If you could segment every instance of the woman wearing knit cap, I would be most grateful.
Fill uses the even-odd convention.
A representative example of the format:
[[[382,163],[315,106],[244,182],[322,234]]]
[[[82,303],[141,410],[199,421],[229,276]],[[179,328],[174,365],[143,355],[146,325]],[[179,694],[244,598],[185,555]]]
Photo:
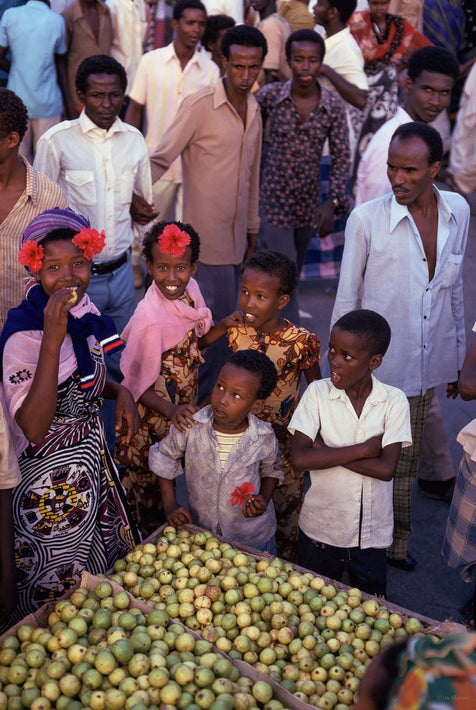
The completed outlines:
[[[121,484],[106,445],[99,410],[101,396],[116,399],[116,429],[122,428],[124,417],[128,438],[136,432],[139,423],[136,408],[128,389],[107,380],[103,353],[123,346],[110,317],[101,316],[86,294],[90,276],[91,259],[103,249],[105,235],[90,228],[86,219],[70,210],[56,208],[42,213],[32,221],[23,234],[19,260],[34,278],[27,287],[25,300],[17,308],[10,310],[0,340],[0,361],[6,405],[22,478],[13,491],[15,552],[19,601],[10,625],[47,601],[53,601],[77,582],[83,569],[96,573],[106,570],[138,541],[135,525],[130,519]]]

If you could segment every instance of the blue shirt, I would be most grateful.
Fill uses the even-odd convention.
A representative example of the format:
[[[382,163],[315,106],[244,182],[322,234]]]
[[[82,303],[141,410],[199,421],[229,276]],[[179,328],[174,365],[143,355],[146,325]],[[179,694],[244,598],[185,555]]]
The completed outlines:
[[[430,281],[424,247],[417,226],[407,207],[397,203],[392,193],[362,204],[353,210],[348,220],[345,233],[345,243],[337,296],[331,320],[332,324],[344,314],[356,308],[361,293],[361,308],[377,311],[387,319],[391,328],[391,344],[378,370],[379,380],[403,390],[407,396],[417,396],[438,385],[456,381],[464,359],[465,349],[462,267],[468,233],[470,212],[468,204],[462,196],[456,193],[440,191],[434,186],[438,207],[437,252],[435,273]]]
[[[55,55],[66,53],[64,18],[51,11],[47,5],[39,0],[29,0],[26,5],[6,10],[0,22],[0,47],[9,47],[12,58],[7,86],[22,99],[28,110],[29,118],[47,118],[60,115],[63,109],[62,95],[58,86],[55,63]]]
[[[240,507],[231,505],[231,498],[235,487],[247,482],[254,484],[256,494],[260,491],[262,477],[273,477],[278,479],[278,485],[282,482],[283,476],[277,439],[270,424],[262,421],[252,414],[248,414],[248,427],[239,440],[233,447],[222,470],[218,452],[218,444],[213,425],[212,407],[208,406],[194,414],[194,419],[199,423],[182,433],[172,424],[168,437],[149,448],[149,468],[159,477],[173,479],[182,473],[182,458],[186,457],[184,468],[189,497],[190,511],[195,523],[214,532],[219,524],[222,535],[256,548],[260,547],[274,535],[276,528],[276,518],[272,499],[268,504],[266,511],[258,517],[245,518]]]

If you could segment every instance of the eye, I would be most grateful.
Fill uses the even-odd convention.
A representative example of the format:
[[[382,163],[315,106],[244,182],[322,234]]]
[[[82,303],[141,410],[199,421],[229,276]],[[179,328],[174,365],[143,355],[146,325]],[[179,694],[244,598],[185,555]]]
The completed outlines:
[[[344,354],[344,356],[343,356],[345,361],[351,361],[353,358],[348,354]]]
[[[241,289],[241,294],[244,295],[248,295],[248,290],[244,288]]]
[[[182,272],[186,270],[186,267],[182,265],[180,265],[177,267],[177,271]]]
[[[59,266],[57,264],[53,264],[48,266],[48,270],[55,270],[59,269]]]
[[[78,268],[83,266],[85,262],[83,261],[85,260],[78,260],[73,263],[73,266]]]
[[[218,383],[217,382],[216,387],[219,391],[223,391],[223,385],[222,385]]]
[[[233,396],[234,399],[241,399],[241,395],[237,393],[234,393]]]
[[[334,353],[335,351],[334,347],[333,347],[329,345],[329,353]]]

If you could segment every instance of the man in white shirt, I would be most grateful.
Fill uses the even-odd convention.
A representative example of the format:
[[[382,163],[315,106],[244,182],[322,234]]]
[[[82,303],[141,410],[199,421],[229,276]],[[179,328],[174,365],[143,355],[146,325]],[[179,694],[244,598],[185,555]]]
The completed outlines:
[[[144,139],[137,129],[122,122],[118,117],[124,98],[127,80],[124,68],[113,58],[101,54],[83,60],[76,73],[76,87],[79,100],[85,105],[79,118],[72,121],[64,121],[51,129],[41,137],[34,166],[61,186],[67,196],[70,207],[89,218],[92,226],[106,232],[105,248],[93,263],[88,294],[100,311],[112,317],[120,334],[136,308],[130,252],[133,236],[130,208],[133,191],[149,202],[152,196],[150,169],[147,149]],[[108,365],[112,376],[122,379],[118,365],[112,358]]]
[[[125,68],[129,90],[133,85],[140,60],[144,50],[149,24],[149,9],[145,0],[105,0],[109,8],[113,25],[113,32],[114,36],[110,54]]]
[[[459,72],[459,64],[454,54],[445,48],[434,46],[428,46],[415,51],[409,60],[405,99],[393,117],[381,126],[371,139],[360,160],[355,187],[355,201],[357,205],[384,195],[391,190],[390,182],[387,176],[387,162],[388,148],[393,134],[398,126],[411,121],[421,121],[432,124],[438,116],[449,107],[452,89]]]
[[[463,93],[454,131],[450,156],[449,175],[453,180],[457,189],[464,194],[468,194],[476,190],[476,162],[475,158],[476,152],[476,63],[467,78],[464,86]]]
[[[175,32],[175,40],[167,46],[147,53],[141,59],[134,84],[130,92],[130,102],[126,115],[126,122],[141,130],[145,127],[145,139],[150,154],[159,145],[168,128],[172,124],[178,108],[184,98],[200,89],[215,84],[219,77],[219,70],[206,51],[196,48],[205,31],[206,9],[200,0],[179,0],[174,8],[172,26]],[[182,219],[182,172],[181,159],[177,158],[170,167],[162,179],[156,182],[153,188],[153,198],[155,206],[163,219],[167,219],[175,198],[175,219]]]
[[[394,542],[388,553],[388,562],[404,570],[411,570],[417,562],[408,552],[408,538],[411,532],[411,489],[416,470],[423,428],[435,387],[446,382],[448,396],[456,396],[458,375],[465,353],[462,265],[469,225],[469,206],[459,194],[438,191],[432,183],[440,168],[443,149],[440,135],[435,129],[421,122],[412,122],[399,126],[393,136],[388,153],[388,175],[394,192],[356,207],[348,219],[340,279],[331,323],[356,307],[360,298],[363,309],[375,309],[389,321],[393,338],[380,372],[382,381],[403,390],[409,399],[412,424],[413,446],[401,453],[394,480]]]
[[[244,4],[243,0],[204,0],[204,4],[208,15],[215,15],[219,14],[226,15],[233,18],[236,24],[244,24]]]
[[[361,50],[350,32],[347,22],[356,7],[356,0],[318,0],[313,9],[314,18],[317,24],[323,26],[325,30],[325,62],[321,66],[319,82],[326,89],[337,92],[346,103],[346,107],[349,131],[349,138],[352,160],[358,136],[354,132],[352,116],[354,108],[361,110],[366,106],[368,91],[368,82],[364,70],[364,61]]]

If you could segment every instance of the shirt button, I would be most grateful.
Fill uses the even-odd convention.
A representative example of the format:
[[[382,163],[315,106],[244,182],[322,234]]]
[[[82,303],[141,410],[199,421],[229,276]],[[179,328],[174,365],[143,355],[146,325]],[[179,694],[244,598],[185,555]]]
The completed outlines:
[[[423,262],[426,262],[427,261],[426,258],[423,258]]]

